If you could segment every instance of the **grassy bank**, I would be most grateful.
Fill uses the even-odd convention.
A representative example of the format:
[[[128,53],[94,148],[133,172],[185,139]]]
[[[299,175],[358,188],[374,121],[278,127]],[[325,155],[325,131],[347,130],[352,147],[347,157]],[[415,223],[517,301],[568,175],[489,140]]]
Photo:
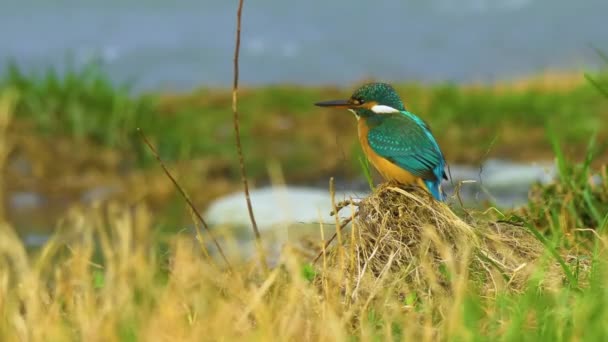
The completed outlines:
[[[164,158],[170,160],[204,159],[216,165],[235,165],[229,91],[219,89],[201,89],[185,94],[151,94],[133,96],[127,87],[115,87],[94,66],[78,70],[72,70],[63,75],[50,71],[43,75],[29,75],[14,67],[9,68],[1,86],[15,88],[20,94],[15,113],[15,125],[22,130],[34,129],[49,136],[68,138],[76,144],[88,143],[117,150],[126,164],[139,165],[151,160],[135,133],[135,127],[141,127],[157,143]],[[608,119],[608,104],[593,86],[583,80],[583,76],[547,74],[536,77],[486,86],[478,85],[459,86],[450,84],[425,85],[417,84],[396,84],[408,108],[428,121],[451,163],[476,163],[487,157],[499,157],[525,160],[553,158],[545,131],[549,125],[566,142],[565,153],[575,157],[582,156],[588,135]],[[317,180],[328,175],[359,175],[355,123],[347,112],[330,112],[311,106],[318,100],[348,96],[351,90],[331,87],[299,87],[285,85],[243,89],[240,96],[243,142],[252,177],[257,179],[264,178],[268,161],[279,161],[289,181]],[[233,170],[222,166],[218,170],[230,178],[235,176]],[[594,76],[602,84],[608,82],[608,74]],[[605,138],[608,134],[605,129],[599,131],[599,138]]]
[[[218,257],[205,235],[198,239],[189,232],[161,236],[153,224],[156,216],[143,204],[128,207],[115,203],[73,210],[66,214],[53,238],[35,253],[28,254],[10,226],[4,222],[0,228],[0,340],[56,341],[73,340],[133,341],[268,340],[360,341],[397,340],[512,341],[602,340],[608,338],[607,245],[606,229],[608,218],[601,198],[591,197],[587,206],[576,207],[574,213],[555,203],[555,196],[536,198],[530,208],[533,213],[523,217],[513,213],[470,212],[466,223],[438,206],[424,210],[438,210],[450,216],[435,222],[432,214],[416,219],[415,197],[395,197],[386,201],[386,190],[379,190],[367,211],[380,206],[376,213],[403,205],[409,214],[397,224],[410,227],[400,235],[401,225],[388,229],[402,240],[387,236],[374,243],[378,233],[369,229],[382,229],[386,220],[369,212],[362,217],[367,222],[342,237],[347,244],[344,248],[331,250],[346,257],[335,262],[325,259],[316,266],[288,245],[278,260],[278,265],[267,272],[242,258],[242,250],[228,238],[221,241],[229,256],[232,272]],[[510,265],[509,273],[504,272],[512,249],[501,247],[494,256],[476,252],[476,240],[444,225],[454,224],[472,234],[469,223],[479,231],[481,221],[489,227],[511,227],[502,235],[516,245],[512,252],[526,254],[532,247],[537,259]],[[580,175],[572,171],[575,166],[564,159],[558,187],[566,190],[559,198],[584,198],[591,189],[571,182]],[[411,234],[424,231],[429,224],[440,235],[447,229],[456,241],[443,241],[440,236],[430,235],[414,244],[408,244]],[[567,215],[587,216],[594,211],[601,211],[604,220],[591,226],[580,226]],[[429,252],[418,259],[391,252],[410,248],[424,252],[426,244],[442,247],[437,255]],[[555,228],[539,232],[532,223],[546,213],[555,219]],[[366,244],[367,258],[357,259],[351,253]],[[582,178],[590,178],[590,173],[583,171]],[[491,238],[487,243],[501,245]],[[545,212],[532,211],[540,206]],[[389,244],[394,250],[383,249]]]

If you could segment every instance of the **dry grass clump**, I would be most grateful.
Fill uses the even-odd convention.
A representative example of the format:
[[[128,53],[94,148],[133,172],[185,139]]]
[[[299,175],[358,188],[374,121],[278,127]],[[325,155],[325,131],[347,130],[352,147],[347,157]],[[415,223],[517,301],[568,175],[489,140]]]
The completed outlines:
[[[335,248],[328,253],[324,263],[328,269],[336,265],[343,271],[346,282],[336,285],[344,287],[354,298],[361,289],[362,279],[396,278],[401,280],[402,286],[396,289],[400,295],[421,297],[451,297],[459,288],[476,287],[489,297],[503,291],[523,291],[534,272],[544,273],[542,287],[559,287],[563,280],[559,266],[542,258],[546,249],[526,228],[505,223],[492,222],[485,218],[471,219],[467,223],[451,211],[447,205],[432,200],[426,192],[417,188],[405,190],[390,184],[380,186],[371,196],[362,201],[351,231],[351,239],[342,247]]]
[[[265,341],[346,341],[355,336],[364,341],[379,340],[378,336],[409,339],[420,335],[421,326],[394,332],[392,326],[406,327],[416,314],[405,308],[387,292],[361,297],[354,306],[344,302],[341,288],[316,288],[302,272],[302,260],[294,256],[288,247],[281,255],[277,267],[265,273],[255,266],[256,262],[233,263],[233,271],[228,271],[210,257],[204,243],[196,244],[191,234],[176,234],[165,237],[155,236],[151,228],[151,213],[145,206],[127,207],[114,202],[106,205],[72,209],[60,223],[56,235],[38,251],[28,254],[12,227],[0,222],[0,341],[230,341],[234,340]],[[382,317],[389,330],[378,329],[369,313],[373,310]],[[373,299],[382,301],[382,306],[368,305]],[[434,323],[429,320],[423,328],[433,329]]]
[[[323,260],[323,268],[314,269],[289,246],[285,247],[273,269],[263,273],[254,261],[232,262],[232,272],[211,256],[205,236],[196,241],[191,233],[185,232],[164,236],[153,229],[153,214],[145,205],[129,206],[114,202],[72,209],[58,224],[57,232],[41,249],[28,253],[11,226],[0,222],[0,340],[51,341],[81,340],[88,341],[191,341],[211,340],[344,341],[410,340],[435,341],[447,338],[470,340],[481,333],[499,336],[507,328],[519,329],[520,316],[503,316],[504,310],[495,305],[491,293],[501,287],[518,290],[540,259],[541,246],[519,227],[462,222],[446,206],[430,203],[421,192],[412,193],[390,186],[384,186],[361,204],[359,217],[349,235],[342,235],[342,241],[351,241],[332,250]],[[472,302],[487,314],[487,319],[463,314],[463,308]],[[536,298],[514,294],[510,297],[517,309]],[[231,250],[230,240],[221,245],[229,255],[238,255],[239,249]],[[559,283],[561,275],[540,277],[549,283]],[[478,325],[467,325],[472,318]]]

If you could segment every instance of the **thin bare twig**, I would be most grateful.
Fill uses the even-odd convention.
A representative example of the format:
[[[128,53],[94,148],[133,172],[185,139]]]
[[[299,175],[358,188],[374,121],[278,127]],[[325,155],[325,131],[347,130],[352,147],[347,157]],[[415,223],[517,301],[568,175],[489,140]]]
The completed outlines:
[[[233,62],[233,69],[234,73],[233,78],[232,101],[233,120],[235,135],[235,140],[240,167],[241,175],[248,212],[255,238],[262,267],[266,268],[266,263],[261,241],[261,238],[253,210],[250,196],[246,170],[242,148],[240,132],[238,109],[238,93],[239,71],[239,58],[241,34],[241,20],[242,16],[243,0],[239,0],[237,12],[235,46]]]
[[[325,252],[328,247],[331,243],[336,237],[338,233],[342,231],[353,219],[358,213],[358,212],[352,216],[345,219],[342,222],[336,231],[331,237],[328,241],[326,241],[321,251],[315,258],[313,261],[314,265],[318,260]]]
[[[205,229],[209,234],[211,239],[214,243],[217,249],[227,266],[230,271],[232,271],[232,268],[221,247],[217,240],[213,236],[209,227],[204,219],[200,213],[196,208],[183,188],[179,184],[176,180],[172,175],[160,157],[157,151],[147,138],[144,133],[139,127],[137,130],[145,144],[146,144],[151,151],[154,156],[167,176],[172,182],[176,188],[180,193],[188,205],[195,214]]]

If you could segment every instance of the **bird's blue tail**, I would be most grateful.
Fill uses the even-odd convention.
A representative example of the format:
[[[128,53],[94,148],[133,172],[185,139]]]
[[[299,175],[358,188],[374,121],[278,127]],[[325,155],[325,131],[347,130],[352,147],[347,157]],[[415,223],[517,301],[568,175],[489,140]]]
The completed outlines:
[[[442,190],[441,187],[441,181],[436,181],[426,180],[424,181],[428,189],[433,196],[433,197],[439,201],[445,201],[445,195]]]

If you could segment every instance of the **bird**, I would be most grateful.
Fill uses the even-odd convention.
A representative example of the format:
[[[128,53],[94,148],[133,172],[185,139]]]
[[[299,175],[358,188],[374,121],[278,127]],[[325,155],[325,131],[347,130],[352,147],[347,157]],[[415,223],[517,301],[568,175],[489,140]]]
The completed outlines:
[[[437,141],[433,135],[427,123],[419,117],[406,109],[403,102],[391,84],[374,82],[362,85],[352,95],[349,99],[317,102],[315,106],[346,109],[353,112],[358,122],[358,137],[364,154],[377,171],[388,181],[394,181],[403,185],[416,185],[426,189],[437,201],[445,201],[445,195],[441,187],[442,180],[448,178],[445,172],[446,161]]]

